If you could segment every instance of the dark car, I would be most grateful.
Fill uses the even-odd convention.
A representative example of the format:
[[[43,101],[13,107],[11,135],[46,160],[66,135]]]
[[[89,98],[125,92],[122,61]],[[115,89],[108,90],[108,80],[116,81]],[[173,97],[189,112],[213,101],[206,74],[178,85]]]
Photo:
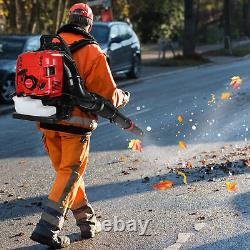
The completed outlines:
[[[10,95],[14,92],[15,88],[15,76],[16,62],[17,56],[25,51],[33,50],[37,50],[40,45],[40,36],[0,36],[0,102],[5,103],[11,103],[12,99]]]
[[[95,22],[92,29],[91,33],[95,38],[101,47],[104,52],[106,53],[108,62],[110,66],[112,73],[125,73],[130,78],[137,78],[140,76],[141,66],[141,58],[140,43],[138,37],[130,26],[130,25],[125,22]]]

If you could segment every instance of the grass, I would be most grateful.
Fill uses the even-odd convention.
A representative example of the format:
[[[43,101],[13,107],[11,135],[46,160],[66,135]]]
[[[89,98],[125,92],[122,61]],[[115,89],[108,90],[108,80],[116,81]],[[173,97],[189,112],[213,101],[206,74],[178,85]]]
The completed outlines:
[[[199,54],[195,54],[190,57],[185,57],[181,55],[178,55],[172,58],[160,59],[153,59],[145,61],[142,63],[146,66],[163,66],[163,67],[167,66],[171,67],[186,66],[195,66],[211,62],[206,58]]]
[[[206,52],[202,55],[207,56],[229,56],[242,57],[246,55],[250,54],[250,44],[246,44],[248,45],[245,45],[233,48],[232,51],[232,55],[230,55],[228,51],[224,49],[222,49],[211,51]]]

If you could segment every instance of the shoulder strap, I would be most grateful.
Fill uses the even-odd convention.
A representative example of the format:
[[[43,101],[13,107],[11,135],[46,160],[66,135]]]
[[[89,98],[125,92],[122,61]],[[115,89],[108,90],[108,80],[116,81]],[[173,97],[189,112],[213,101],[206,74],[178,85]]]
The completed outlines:
[[[74,42],[70,45],[68,46],[71,52],[72,53],[81,48],[85,46],[90,44],[94,44],[98,45],[98,44],[95,40],[91,39],[81,39],[79,40],[78,40]]]

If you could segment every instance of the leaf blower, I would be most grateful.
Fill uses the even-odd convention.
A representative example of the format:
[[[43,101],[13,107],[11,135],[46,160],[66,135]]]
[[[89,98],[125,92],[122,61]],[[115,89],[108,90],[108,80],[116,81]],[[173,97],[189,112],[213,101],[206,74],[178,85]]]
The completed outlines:
[[[12,113],[14,118],[41,122],[49,127],[49,124],[55,124],[61,120],[66,120],[70,118],[74,107],[79,106],[82,111],[89,112],[100,116],[118,125],[122,128],[129,131],[138,136],[143,136],[143,131],[133,123],[131,119],[125,116],[110,102],[104,98],[94,93],[90,93],[85,90],[83,81],[81,78],[71,53],[88,44],[94,44],[97,42],[93,39],[81,39],[68,46],[59,35],[43,35],[40,40],[41,46],[37,51],[32,51],[24,53],[18,56],[16,67],[16,92],[13,98],[16,112]]]

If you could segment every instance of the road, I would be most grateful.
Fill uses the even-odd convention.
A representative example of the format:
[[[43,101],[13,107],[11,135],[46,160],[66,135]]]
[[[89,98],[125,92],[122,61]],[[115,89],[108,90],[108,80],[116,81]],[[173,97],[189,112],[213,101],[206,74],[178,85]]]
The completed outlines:
[[[204,66],[167,72],[155,78],[148,78],[126,88],[132,95],[130,103],[123,112],[134,119],[139,126],[145,130],[146,135],[142,142],[144,152],[134,152],[126,148],[130,139],[139,139],[102,119],[92,138],[90,161],[85,177],[89,199],[92,203],[100,220],[114,220],[115,216],[126,222],[130,220],[150,220],[145,236],[128,230],[121,232],[103,232],[94,239],[74,243],[69,249],[246,249],[250,249],[249,229],[250,209],[250,181],[249,168],[243,164],[243,160],[247,160],[250,151],[249,140],[249,125],[250,75],[249,70],[250,58],[224,64]],[[42,210],[41,204],[45,202],[54,176],[50,163],[41,145],[41,136],[36,130],[31,122],[13,120],[10,115],[5,115],[0,118],[0,163],[1,231],[0,240],[2,249],[47,249],[29,240],[29,236]],[[70,213],[63,232],[69,234],[72,239],[76,237],[77,229]],[[153,189],[152,185],[162,180],[171,180],[175,185],[170,189],[163,191]],[[229,86],[230,78],[234,75],[239,75],[244,80],[240,90],[235,91]],[[225,186],[226,179],[237,183],[237,192],[228,192]],[[176,168],[187,173],[188,185],[184,184],[181,176],[176,174]],[[220,100],[221,93],[228,91],[232,92],[232,99],[224,101]],[[186,141],[187,149],[182,151],[177,145],[180,140]],[[182,169],[182,163],[191,162],[194,167],[190,169]],[[212,93],[215,95],[216,102],[208,105]],[[177,115],[183,115],[183,122],[178,124]],[[182,232],[184,239],[176,241]]]

